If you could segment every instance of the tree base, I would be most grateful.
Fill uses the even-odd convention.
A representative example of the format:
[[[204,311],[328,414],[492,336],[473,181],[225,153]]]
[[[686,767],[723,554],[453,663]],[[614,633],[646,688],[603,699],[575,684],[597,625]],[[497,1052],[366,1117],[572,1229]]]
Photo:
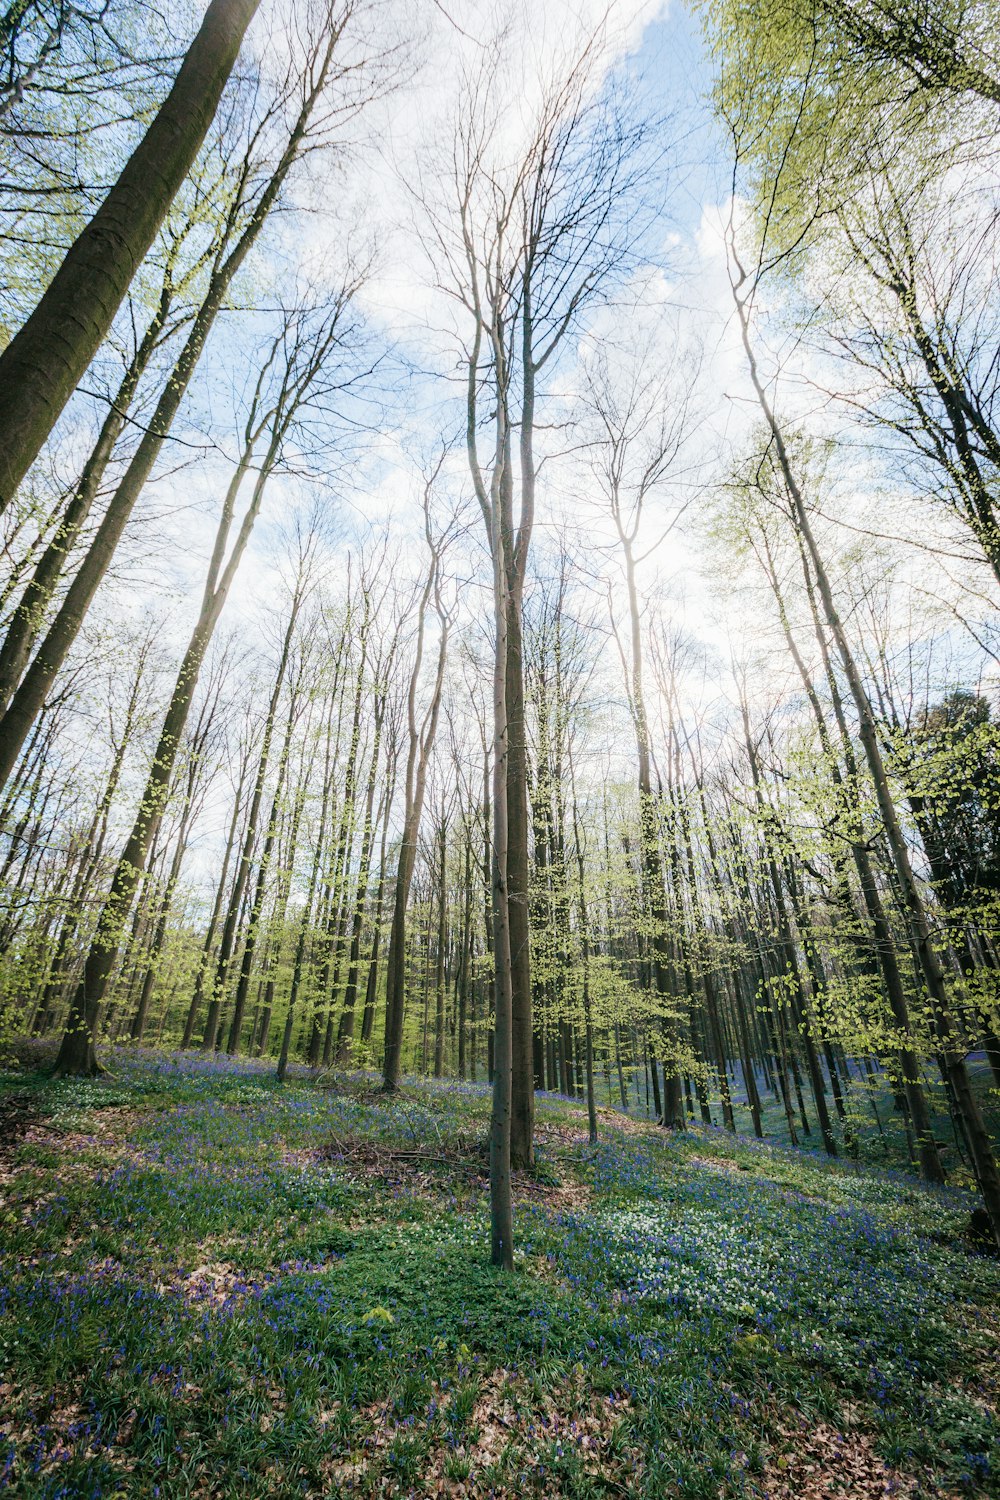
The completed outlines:
[[[989,1214],[985,1208],[977,1207],[972,1211],[966,1233],[968,1237],[980,1253],[990,1255],[995,1257],[1000,1256],[1000,1246],[994,1236]]]
[[[94,1078],[105,1074],[107,1070],[99,1063],[93,1042],[81,1036],[67,1035],[64,1039],[50,1076],[53,1079],[68,1077]]]

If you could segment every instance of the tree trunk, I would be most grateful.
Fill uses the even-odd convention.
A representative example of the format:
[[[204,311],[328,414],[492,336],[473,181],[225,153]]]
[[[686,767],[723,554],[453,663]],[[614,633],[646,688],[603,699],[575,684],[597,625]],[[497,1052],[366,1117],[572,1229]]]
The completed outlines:
[[[287,626],[264,725],[260,756],[234,885],[231,891],[217,958],[210,999],[209,1014],[217,1023],[234,949],[241,910],[249,880],[263,797],[278,706],[286,675],[298,616],[298,609],[293,607]],[[210,1026],[206,1031],[204,1046],[214,1045],[209,1039]]]
[[[279,1083],[285,1080],[298,998],[304,974],[309,934],[322,863],[324,835],[333,787],[334,758],[331,752],[330,724],[327,720],[327,757],[324,772],[321,808],[310,871],[309,883],[298,932],[289,998],[276,1076]]]
[[[429,759],[436,734],[442,694],[447,653],[448,629],[437,594],[439,554],[432,544],[432,558],[419,607],[415,658],[409,685],[407,711],[409,740],[404,795],[404,828],[398,858],[386,970],[386,1022],[383,1068],[383,1087],[388,1093],[397,1089],[400,1081],[405,999],[406,943],[406,912],[415,861]],[[430,702],[421,727],[416,724],[416,696],[422,660],[426,610],[432,594],[437,597],[441,629],[435,678]]]
[[[32,314],[0,356],[0,429],[5,434],[0,460],[0,513],[9,505],[21,481],[41,449],[107,333],[123,299],[204,140],[259,0],[212,0],[169,93],[113,188],[76,240]]]
[[[226,842],[223,863],[200,956],[194,989],[185,1024],[181,1042],[182,1051],[190,1046],[203,1000],[205,979],[209,969],[215,935],[221,915],[230,863],[236,842],[248,761],[248,757],[241,762],[239,780],[234,800],[233,813]]]
[[[781,429],[777,423],[759,376],[750,341],[746,309],[734,292],[744,346],[758,402],[770,430],[798,530],[806,546],[830,630],[837,645],[846,678],[858,711],[860,735],[890,850],[904,898],[946,1068],[969,1141],[973,1165],[996,1244],[1000,1250],[1000,1170],[952,1027],[946,984],[897,813],[883,759],[871,707],[847,637],[812,529],[805,503],[793,473]]]
[[[494,718],[493,828],[493,887],[494,985],[493,1080],[490,1145],[491,1262],[507,1271],[513,1270],[513,1236],[511,1160],[513,1038],[512,1033],[512,965],[509,892],[507,874],[508,835],[507,810],[509,781],[506,700],[507,648],[507,596],[500,517],[494,509],[494,564],[495,654],[493,696]]]
[[[445,961],[447,898],[447,828],[443,815],[440,830],[440,864],[439,871],[437,943],[435,973],[435,1029],[434,1078],[441,1079],[444,1075],[445,1008]]]
[[[872,927],[875,951],[890,1009],[903,1041],[899,1054],[903,1088],[916,1141],[920,1169],[929,1182],[944,1183],[945,1176],[933,1134],[927,1102],[920,1079],[919,1061],[909,1042],[912,1032],[907,1001],[890,927],[878,887],[866,841],[859,835],[851,840],[851,851],[858,877],[864,907]],[[858,768],[841,695],[820,616],[803,539],[797,531],[797,541],[812,622],[832,700],[846,773],[846,786],[840,770],[821,705],[791,631],[769,554],[767,559],[770,583],[778,604],[786,641],[809,699],[821,744],[830,761],[835,785],[845,796],[845,812],[854,820],[860,798]]]
[[[72,1005],[66,1030],[55,1067],[55,1074],[92,1075],[99,1071],[94,1046],[98,1015],[118,952],[121,931],[146,868],[147,855],[161,821],[166,798],[204,657],[259,511],[270,470],[267,461],[257,475],[251,498],[228,559],[223,565],[239,490],[253,451],[249,438],[225,498],[199,616],[177,677],[136,819],[115,871],[111,885]]]
[[[170,913],[184,855],[186,853],[189,824],[188,818],[182,818],[182,823],[179,831],[171,864],[160,902],[160,907],[150,948],[146,958],[146,968],[138,1004],[130,1029],[130,1039],[140,1044],[144,1035],[150,1004],[158,975],[160,956],[164,946]]]
[[[510,613],[507,628],[507,654],[505,664],[505,687],[507,703],[508,747],[507,783],[508,813],[507,888],[508,892],[512,975],[512,1063],[511,1166],[521,1169],[529,1169],[533,1161],[534,1077],[529,911],[528,902],[529,883],[527,761],[521,616],[521,591],[519,586],[508,594]]]
[[[395,762],[393,762],[386,786],[380,843],[379,875],[372,917],[373,934],[367,974],[361,1036],[364,1043],[368,1043],[371,1039],[374,1026],[377,992],[379,960],[384,912],[385,886],[387,862],[387,836],[395,779]]]
[[[279,755],[277,777],[266,827],[264,844],[259,864],[248,926],[237,983],[232,1021],[227,1046],[227,1055],[235,1055],[240,1048],[242,1026],[259,936],[272,853],[277,836],[286,776],[291,749],[292,737],[298,709],[298,682],[292,686],[283,742]],[[292,629],[298,611],[295,603],[292,612]]]

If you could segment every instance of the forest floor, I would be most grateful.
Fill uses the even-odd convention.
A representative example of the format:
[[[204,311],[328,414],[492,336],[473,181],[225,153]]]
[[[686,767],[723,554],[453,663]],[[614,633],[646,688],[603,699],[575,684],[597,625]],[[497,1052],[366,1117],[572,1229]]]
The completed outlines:
[[[387,1100],[364,1075],[298,1076],[279,1088],[264,1065],[120,1050],[102,1080],[52,1083],[25,1071],[0,1076],[0,1488],[20,1500],[133,1497],[440,1496],[847,1498],[1000,1495],[1000,1266],[968,1240],[971,1198],[959,1188],[930,1192],[901,1172],[847,1164],[703,1127],[677,1136],[602,1109],[598,1145],[588,1145],[585,1112],[565,1098],[538,1096],[538,1169],[516,1178],[516,1271],[504,1277],[488,1265],[487,1092],[470,1084],[410,1085]]]

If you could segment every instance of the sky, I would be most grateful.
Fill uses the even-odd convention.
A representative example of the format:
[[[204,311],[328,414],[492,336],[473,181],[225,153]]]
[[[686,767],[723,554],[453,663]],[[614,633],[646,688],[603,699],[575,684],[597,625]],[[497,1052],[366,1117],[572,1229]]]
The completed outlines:
[[[544,6],[517,4],[499,7],[460,0],[442,7],[427,0],[386,7],[394,25],[410,37],[407,81],[369,109],[358,123],[359,148],[348,161],[311,169],[303,189],[322,209],[293,224],[294,250],[315,277],[336,276],[345,243],[361,256],[372,253],[373,269],[359,299],[383,357],[376,383],[384,405],[366,436],[364,463],[352,461],[339,497],[347,521],[415,526],[421,462],[456,419],[441,401],[454,393],[453,307],[434,287],[435,268],[420,244],[423,232],[417,182],[428,182],[452,127],[460,68],[474,65],[482,39],[494,34],[501,11],[509,18],[508,58],[510,94],[503,112],[515,155],[517,117],[537,86],[540,58],[551,64],[554,47],[566,57],[602,17],[605,7],[590,0],[546,0]],[[661,211],[648,228],[635,277],[645,297],[667,301],[716,344],[709,352],[718,389],[736,352],[727,331],[726,285],[716,209],[720,171],[703,96],[710,80],[697,22],[682,4],[624,2],[610,6],[608,64],[624,66],[637,109],[662,118],[667,167],[660,179]],[[218,479],[211,456],[160,507],[182,504],[185,546],[177,557],[174,531],[144,550],[157,583],[164,583],[163,558],[175,557],[177,595],[192,593],[210,544]],[[220,326],[205,362],[213,380],[200,380],[189,402],[189,418],[216,444],[228,399],[239,404],[239,382],[227,391],[226,367],[234,363]],[[249,608],[264,588],[274,527],[265,513],[231,603],[230,614]],[[728,427],[732,412],[726,402],[714,417]],[[559,375],[572,380],[572,348]],[[466,482],[461,462],[455,461],[456,483]],[[543,497],[540,528],[550,520]]]

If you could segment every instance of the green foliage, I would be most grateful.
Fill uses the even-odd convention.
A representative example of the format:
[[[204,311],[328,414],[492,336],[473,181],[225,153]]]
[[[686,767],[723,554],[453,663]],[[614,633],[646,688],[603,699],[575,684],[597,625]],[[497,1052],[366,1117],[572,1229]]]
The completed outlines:
[[[593,1500],[626,1487],[635,1496],[753,1496],[790,1420],[860,1422],[887,1459],[967,1492],[995,1493],[996,1423],[962,1388],[981,1369],[988,1329],[976,1323],[1000,1292],[995,1265],[965,1253],[962,1238],[970,1200],[957,1192],[933,1194],[899,1174],[857,1171],[712,1130],[685,1138],[614,1132],[590,1148],[582,1115],[565,1101],[538,1100],[539,1120],[575,1137],[559,1151],[559,1177],[579,1193],[571,1214],[536,1199],[518,1210],[516,1271],[503,1276],[488,1264],[488,1212],[460,1169],[434,1183],[404,1172],[374,1177],[343,1152],[352,1142],[386,1152],[440,1137],[458,1154],[479,1136],[486,1095],[457,1088],[409,1090],[397,1104],[354,1087],[270,1086],[250,1069],[180,1068],[134,1056],[113,1084],[34,1087],[49,1133],[18,1165],[0,1238],[9,1268],[0,1302],[0,1378],[8,1392],[2,1461],[19,1497],[197,1494],[255,1497],[340,1492],[407,1494],[439,1475],[468,1481],[477,1493],[516,1482],[521,1492]],[[554,1181],[544,1154],[535,1180]]]
[[[932,9],[909,0],[886,9],[841,0],[701,0],[706,32],[717,62],[715,102],[738,153],[738,189],[746,194],[758,228],[768,238],[767,261],[777,255],[791,256],[789,264],[800,264],[798,250],[824,232],[835,213],[859,201],[870,187],[872,173],[889,161],[918,176],[945,163],[960,141],[955,102],[982,108],[982,99],[961,93],[933,99],[931,90],[914,86],[914,72],[905,42],[908,20],[932,15],[940,33],[984,38],[995,32],[996,8],[992,3],[965,7],[960,0],[946,0]],[[878,45],[879,11],[897,45]],[[866,13],[876,24],[867,31],[862,19]]]

